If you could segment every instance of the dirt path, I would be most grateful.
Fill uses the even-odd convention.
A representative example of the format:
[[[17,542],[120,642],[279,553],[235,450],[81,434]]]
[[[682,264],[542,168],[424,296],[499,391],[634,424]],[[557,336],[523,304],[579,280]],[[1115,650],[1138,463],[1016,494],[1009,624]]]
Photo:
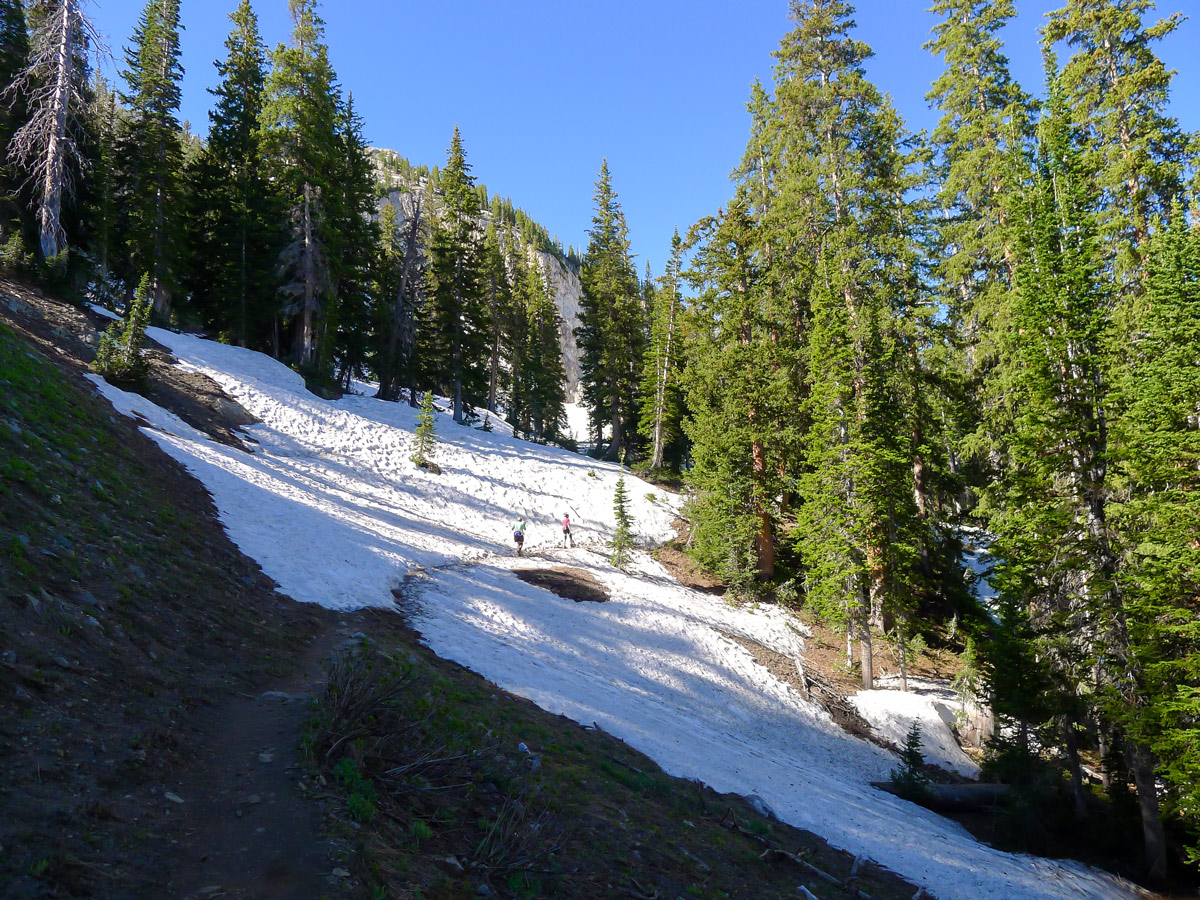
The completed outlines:
[[[168,837],[178,845],[180,867],[163,886],[163,898],[198,898],[225,897],[246,900],[313,900],[337,882],[329,844],[321,838],[322,806],[312,800],[298,756],[310,699],[325,686],[325,661],[348,639],[348,628],[339,628],[318,636],[300,652],[294,672],[268,685],[257,696],[241,695],[225,699],[196,718],[195,727],[200,742],[188,755],[188,769],[171,791],[184,801]]]

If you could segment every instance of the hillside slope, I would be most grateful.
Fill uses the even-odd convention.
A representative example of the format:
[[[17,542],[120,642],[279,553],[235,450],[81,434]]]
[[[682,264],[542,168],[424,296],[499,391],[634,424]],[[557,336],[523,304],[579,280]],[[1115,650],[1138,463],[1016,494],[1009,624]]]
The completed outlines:
[[[246,429],[259,446],[253,456],[213,443],[134,395],[103,387],[119,410],[145,417],[151,436],[209,486],[231,538],[292,596],[344,609],[390,605],[394,589],[411,598],[419,627],[432,648],[553,711],[599,725],[655,758],[668,772],[702,780],[721,790],[764,796],[784,820],[811,829],[841,847],[873,858],[945,899],[1127,897],[1131,891],[1112,877],[1075,865],[1006,854],[981,846],[955,824],[869,788],[895,764],[889,753],[843,733],[822,710],[779,682],[726,634],[740,635],[788,656],[800,653],[797,636],[779,609],[740,610],[683,587],[645,556],[627,574],[612,569],[600,551],[613,526],[612,487],[620,470],[560,451],[441,422],[440,478],[417,469],[408,461],[414,412],[402,406],[352,396],[330,403],[307,394],[295,373],[259,355],[168,332],[153,332],[186,366],[209,375],[261,422]],[[600,581],[614,597],[604,605],[564,603],[513,576],[514,568],[543,568],[566,561]],[[662,540],[669,534],[673,500],[634,479],[634,516],[646,540]],[[517,513],[530,520],[532,559],[514,560],[507,527]],[[573,512],[586,547],[558,551],[555,521],[565,509]]]

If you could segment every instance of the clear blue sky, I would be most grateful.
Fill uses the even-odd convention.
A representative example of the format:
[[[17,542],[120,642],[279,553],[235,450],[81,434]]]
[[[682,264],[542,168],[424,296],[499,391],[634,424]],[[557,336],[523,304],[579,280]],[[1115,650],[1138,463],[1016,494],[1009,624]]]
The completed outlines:
[[[327,0],[322,9],[332,61],[344,89],[353,92],[370,144],[392,148],[417,164],[442,164],[456,122],[475,176],[495,193],[508,196],[566,244],[583,248],[592,212],[592,194],[602,158],[607,157],[615,188],[626,213],[640,270],[647,260],[660,275],[674,227],[682,232],[726,201],[730,192],[728,174],[740,157],[750,125],[744,106],[754,77],[770,83],[773,51],[789,26],[787,0],[566,0],[437,0],[427,3],[386,0]],[[925,0],[860,0],[856,17],[861,38],[876,50],[867,72],[892,97],[911,130],[931,129],[937,120],[923,98],[942,64],[921,47],[936,21]],[[237,0],[182,0],[184,85],[182,114],[200,134],[207,131],[208,94]],[[1180,10],[1192,18],[1158,47],[1169,68],[1177,69],[1172,110],[1186,130],[1200,130],[1200,0],[1159,0],[1160,15]],[[1054,0],[1016,0],[1020,15],[1004,35],[1014,74],[1027,90],[1040,94],[1041,68],[1037,34],[1044,13],[1063,4]],[[88,8],[119,65],[143,4],[142,0],[93,0]],[[267,46],[286,40],[290,29],[286,0],[255,0]]]

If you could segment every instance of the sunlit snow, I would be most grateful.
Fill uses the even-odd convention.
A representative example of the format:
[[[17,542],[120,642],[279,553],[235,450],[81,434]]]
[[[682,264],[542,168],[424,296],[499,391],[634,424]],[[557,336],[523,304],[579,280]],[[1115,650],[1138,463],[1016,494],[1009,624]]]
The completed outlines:
[[[209,488],[230,537],[295,599],[339,609],[393,605],[392,589],[404,583],[417,608],[415,623],[431,648],[551,711],[606,729],[652,757],[671,774],[702,780],[718,790],[759,795],[784,819],[893,869],[943,900],[1136,897],[1118,879],[1082,866],[997,852],[978,843],[957,824],[870,787],[868,782],[886,779],[897,760],[885,750],[842,733],[825,712],[767,673],[729,634],[749,638],[790,658],[801,652],[798,634],[778,608],[736,609],[717,598],[685,588],[642,553],[628,575],[612,569],[602,546],[614,529],[612,499],[619,468],[559,450],[455,424],[438,415],[440,477],[410,463],[415,409],[354,395],[330,403],[307,393],[299,376],[261,354],[151,328],[151,337],[171,349],[183,366],[208,374],[260,421],[248,428],[253,454],[217,444],[142,398],[101,383],[97,386],[119,411],[139,417],[150,435]],[[604,604],[571,602],[526,584],[512,574],[513,568],[564,564],[586,569],[607,586],[613,598]],[[880,690],[858,700],[860,709],[893,739],[914,719],[943,721],[927,697]],[[668,539],[679,500],[626,474],[636,530],[647,544]],[[526,558],[514,558],[510,527],[517,514],[530,523]],[[559,520],[569,511],[580,548],[561,550]],[[947,729],[938,732],[938,754],[959,754]]]

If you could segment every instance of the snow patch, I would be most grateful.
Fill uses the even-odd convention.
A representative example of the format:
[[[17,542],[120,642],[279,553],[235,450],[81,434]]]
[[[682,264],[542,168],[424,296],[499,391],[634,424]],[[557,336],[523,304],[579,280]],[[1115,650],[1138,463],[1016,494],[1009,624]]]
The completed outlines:
[[[886,779],[897,760],[881,748],[849,736],[820,708],[774,677],[725,633],[741,635],[787,656],[796,655],[799,638],[779,608],[735,608],[712,596],[685,588],[645,554],[637,554],[629,573],[612,568],[604,545],[614,530],[613,492],[618,476],[625,475],[634,520],[645,542],[669,539],[679,501],[613,465],[457,424],[438,414],[440,476],[430,475],[409,462],[417,411],[361,395],[325,402],[306,392],[300,376],[264,355],[158,329],[148,331],[185,365],[210,376],[260,422],[245,429],[257,443],[252,454],[217,443],[139,397],[97,384],[120,411],[142,418],[148,434],[199,478],[211,493],[230,537],[293,597],[338,609],[392,605],[390,589],[404,582],[428,646],[550,710],[606,729],[652,757],[671,774],[702,780],[718,790],[758,796],[782,819],[887,866],[945,900],[1067,900],[1081,897],[1120,900],[1138,896],[1125,882],[1084,866],[1003,853],[981,845],[957,824],[872,788],[868,782]],[[590,571],[612,594],[606,603],[575,603],[519,580],[512,569],[568,564]],[[911,720],[944,724],[934,699],[917,694],[923,707],[893,691],[876,691],[858,701],[865,715],[894,719],[900,741]],[[525,558],[514,559],[509,525],[521,513],[528,523]],[[579,549],[559,549],[561,513],[570,512]]]
[[[980,768],[961,748],[953,731],[954,718],[959,709],[958,697],[948,683],[909,677],[909,691],[898,690],[899,677],[878,679],[881,684],[895,683],[893,689],[879,689],[859,692],[850,700],[878,737],[899,747],[903,746],[913,723],[920,728],[923,753],[926,761],[967,777],[978,778]]]

